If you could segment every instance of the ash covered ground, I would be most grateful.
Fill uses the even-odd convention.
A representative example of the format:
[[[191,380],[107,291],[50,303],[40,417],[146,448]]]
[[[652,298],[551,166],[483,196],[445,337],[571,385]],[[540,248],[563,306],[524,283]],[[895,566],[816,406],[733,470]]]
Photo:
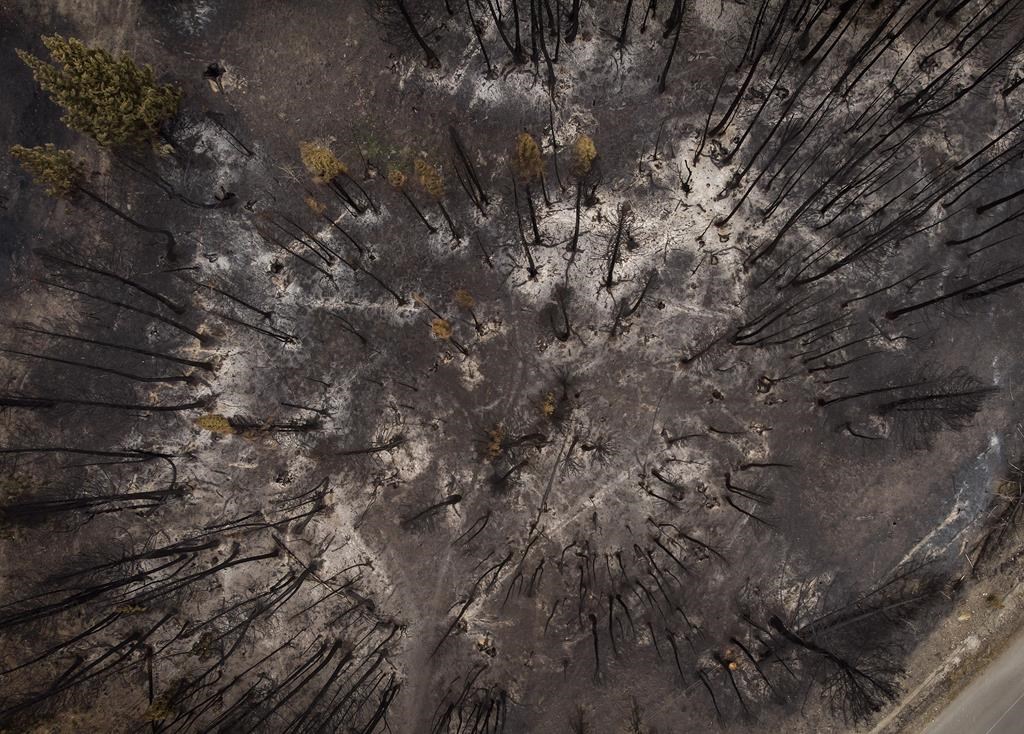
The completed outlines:
[[[1020,353],[1023,22],[1022,2],[596,2],[501,0],[311,3],[92,1],[1,4],[4,144],[59,142],[87,159],[89,188],[153,231],[139,230],[90,201],[50,199],[8,160],[2,165],[3,305],[0,519],[0,725],[9,731],[519,732],[844,731],[871,724],[910,684],[904,661],[979,578],[1015,578]],[[182,109],[165,131],[173,153],[107,151],[68,130],[13,49],[42,53],[39,35],[58,32],[129,54],[184,90]],[[300,143],[329,146],[349,169],[331,183],[316,180],[302,163]],[[538,145],[539,168],[523,164],[524,133]]]

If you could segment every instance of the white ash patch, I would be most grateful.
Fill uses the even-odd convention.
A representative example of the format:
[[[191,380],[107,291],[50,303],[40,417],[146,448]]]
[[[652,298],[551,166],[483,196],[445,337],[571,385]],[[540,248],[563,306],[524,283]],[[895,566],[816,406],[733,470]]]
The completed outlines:
[[[234,67],[221,64],[222,73],[216,84],[213,80],[209,80],[213,92],[218,92],[222,89],[225,93],[232,91],[244,92],[247,91],[248,81],[245,77],[238,73]]]
[[[204,118],[185,120],[179,126],[175,134],[178,139],[191,141],[192,151],[196,155],[207,156],[216,163],[214,183],[229,189],[243,172],[262,167],[259,151],[255,144],[248,144],[253,151],[253,155],[247,155],[232,142],[227,132],[212,120]]]
[[[479,366],[476,360],[471,358],[467,358],[458,361],[458,368],[460,380],[469,390],[473,390],[480,386],[484,379],[484,375],[480,371]]]
[[[1002,441],[998,433],[991,433],[986,449],[967,465],[958,478],[956,494],[947,516],[912,548],[905,555],[898,566],[913,562],[923,562],[939,556],[970,531],[972,522],[980,511],[987,505],[991,493],[988,488],[991,482],[992,464],[1001,460],[1003,453]]]
[[[196,36],[202,33],[212,20],[215,13],[215,5],[207,0],[190,0],[190,2],[178,4],[179,10],[175,17],[175,23],[181,30],[189,35]]]
[[[794,560],[790,558],[780,572],[778,593],[779,599],[791,618],[802,623],[809,622],[821,613],[823,604],[826,600],[829,588],[834,580],[834,574],[829,572],[808,578],[794,567]]]

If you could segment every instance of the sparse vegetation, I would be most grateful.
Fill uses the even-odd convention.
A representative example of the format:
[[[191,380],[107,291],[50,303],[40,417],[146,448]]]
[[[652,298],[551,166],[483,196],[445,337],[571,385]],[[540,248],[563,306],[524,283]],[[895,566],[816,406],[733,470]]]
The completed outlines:
[[[1020,320],[1023,125],[1012,116],[1024,88],[1013,6],[972,1],[955,5],[647,2],[384,0],[338,4],[123,3],[80,5],[12,9],[11,43],[30,49],[51,16],[89,41],[45,36],[50,60],[12,55],[6,124],[15,139],[2,208],[10,246],[0,265],[6,321],[0,341],[0,578],[10,593],[0,604],[0,730],[433,733],[831,730],[873,724],[928,673],[905,665],[910,650],[942,650],[1010,608],[1020,579],[1022,486],[1013,392],[1024,378],[1015,332]],[[172,84],[101,43],[159,62]],[[59,105],[65,125],[100,144],[73,142],[38,89]]]

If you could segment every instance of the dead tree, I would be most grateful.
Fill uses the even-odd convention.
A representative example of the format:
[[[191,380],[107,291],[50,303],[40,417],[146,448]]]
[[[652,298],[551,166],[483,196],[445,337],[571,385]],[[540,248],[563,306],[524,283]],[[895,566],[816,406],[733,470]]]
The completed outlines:
[[[441,64],[439,58],[433,50],[428,44],[418,28],[408,8],[405,0],[393,0],[411,36],[424,54],[427,66],[430,68],[440,68]]]

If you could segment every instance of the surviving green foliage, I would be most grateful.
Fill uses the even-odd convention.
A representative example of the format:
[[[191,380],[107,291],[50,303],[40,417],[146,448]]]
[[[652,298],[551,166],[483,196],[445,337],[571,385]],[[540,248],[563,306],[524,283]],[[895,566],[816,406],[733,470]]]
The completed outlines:
[[[31,69],[36,80],[64,110],[63,121],[68,127],[88,135],[106,147],[147,145],[159,147],[159,126],[176,114],[181,100],[181,92],[175,85],[157,85],[151,66],[140,66],[125,54],[115,57],[103,48],[89,48],[78,39],[54,35],[41,37],[53,60],[52,64],[20,49],[17,54]]]
[[[65,196],[75,188],[83,173],[83,163],[70,150],[58,149],[52,143],[31,148],[15,145],[10,150],[11,154],[28,173],[32,176],[36,183],[45,187],[48,193],[54,196]]]

